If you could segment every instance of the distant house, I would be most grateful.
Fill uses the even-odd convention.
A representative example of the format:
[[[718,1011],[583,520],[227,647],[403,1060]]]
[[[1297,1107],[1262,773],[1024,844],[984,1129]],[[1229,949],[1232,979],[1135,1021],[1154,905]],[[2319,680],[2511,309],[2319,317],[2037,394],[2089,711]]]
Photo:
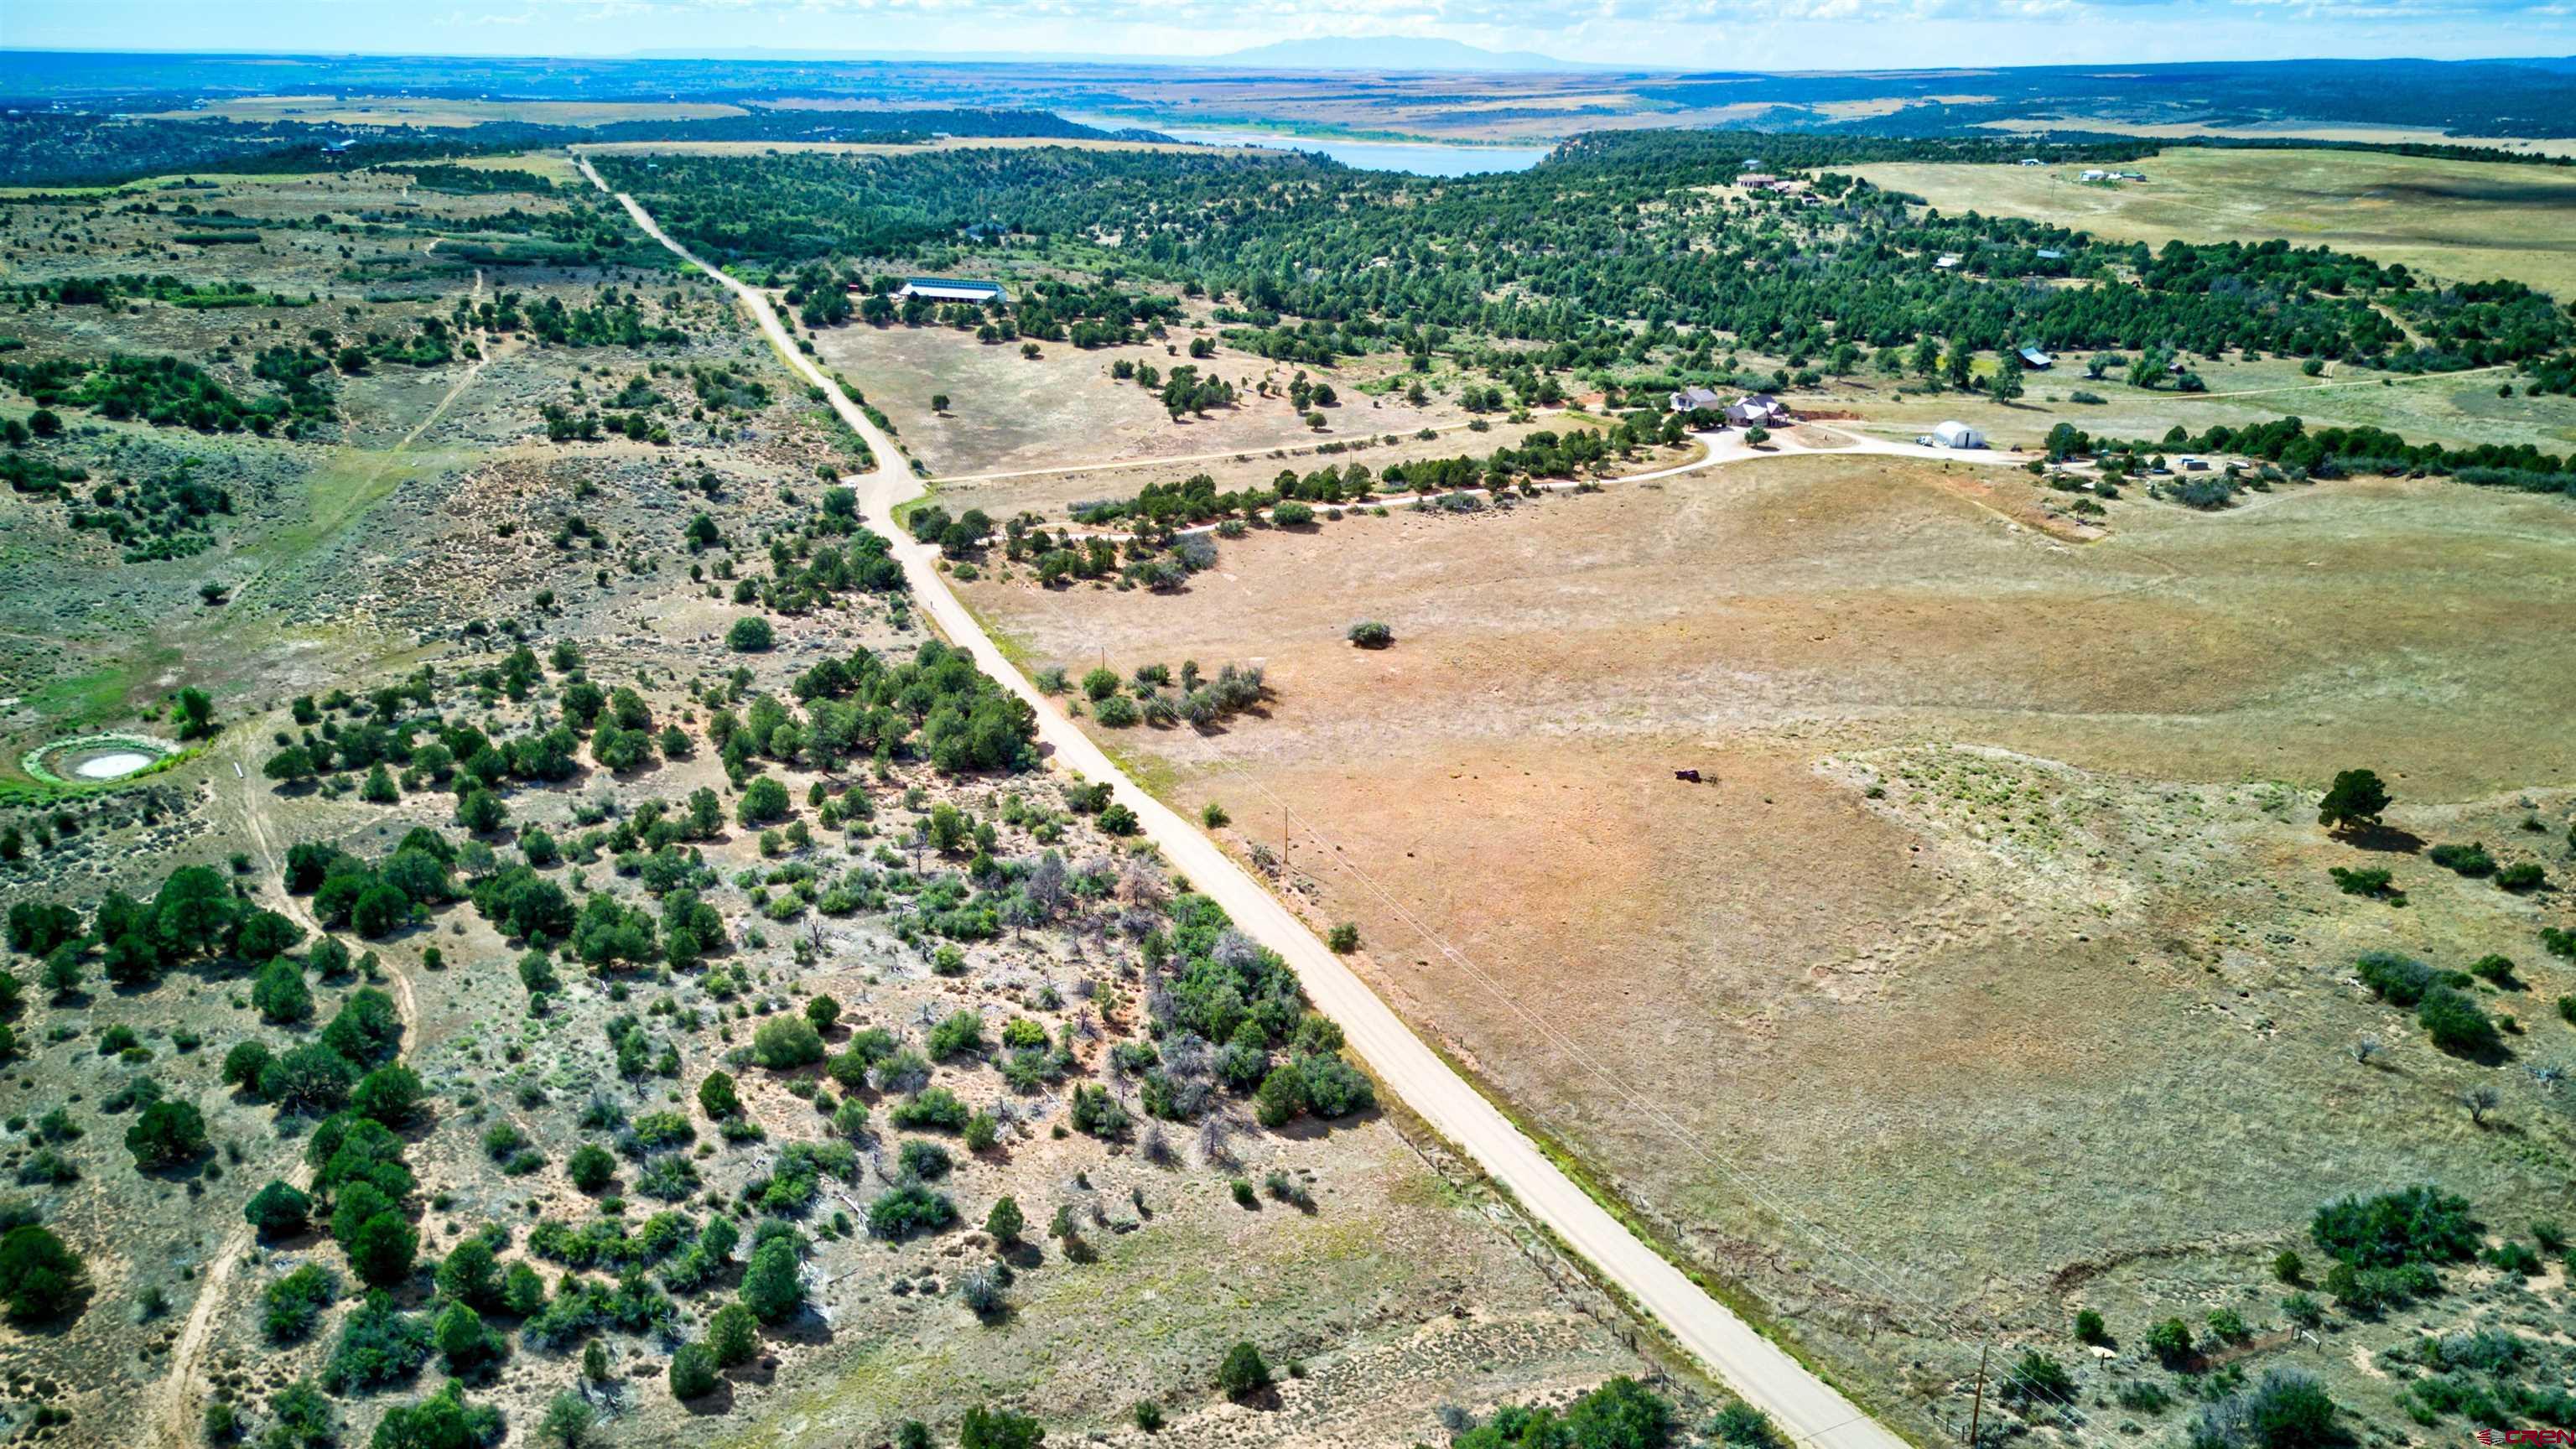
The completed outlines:
[[[1936,269],[1957,269],[1962,263],[1963,259],[1960,254],[1952,253],[1943,253],[1934,262]]]
[[[1789,412],[1776,397],[1766,394],[1753,394],[1744,397],[1726,407],[1725,416],[1729,425],[1743,427],[1783,425],[1792,420]]]
[[[1770,173],[1747,172],[1739,175],[1734,183],[1741,188],[1752,189],[1769,188],[1777,183],[1780,178]]]
[[[323,154],[336,155],[348,153],[357,143],[355,138],[344,138],[339,140],[324,143],[321,149]]]
[[[2131,171],[2119,171],[2112,173],[2114,179],[2126,181],[2143,181],[2147,179],[2143,172]]]
[[[934,302],[1009,303],[1005,288],[994,282],[935,278],[913,278],[907,280],[894,294],[903,299],[918,297]]]
[[[2026,365],[2033,370],[2046,370],[2053,365],[2053,357],[2035,345],[2026,344],[2017,349],[2018,354]]]
[[[2079,181],[2094,182],[2110,179],[2111,173],[2101,169],[2087,169],[2080,174]]]
[[[2020,159],[2017,164],[2024,167],[2036,167],[2042,164],[2041,159],[2034,157],[2026,157]]]
[[[2041,248],[2035,250],[2034,254],[2037,259],[2049,261],[2062,260],[2065,254],[2061,249]]]
[[[1717,409],[1721,404],[1722,400],[1719,394],[1710,389],[1697,387],[1687,387],[1682,390],[1671,393],[1668,400],[1669,411],[1683,413],[1704,409]]]
[[[1958,450],[1974,450],[1986,447],[1986,437],[1977,429],[1956,421],[1944,421],[1936,426],[1929,438],[1931,445]]]

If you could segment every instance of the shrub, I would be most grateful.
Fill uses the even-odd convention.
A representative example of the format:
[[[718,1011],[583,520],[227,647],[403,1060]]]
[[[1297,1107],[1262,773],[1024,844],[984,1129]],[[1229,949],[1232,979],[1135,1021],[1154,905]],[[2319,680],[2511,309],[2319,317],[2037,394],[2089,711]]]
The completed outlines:
[[[2277,1366],[2269,1370],[2244,1403],[2244,1423],[2253,1441],[2264,1449],[2323,1449],[2342,1440],[2336,1425],[2337,1408],[2315,1376],[2299,1369]]]
[[[815,1024],[803,1015],[780,1015],[763,1022],[754,1034],[753,1055],[762,1066],[775,1071],[785,1071],[821,1061],[825,1053],[824,1045]]]
[[[2389,893],[2394,874],[2385,868],[2371,867],[2358,868],[2330,867],[2328,873],[2340,890],[2345,894],[2368,898],[2376,897]]]
[[[2536,862],[2520,862],[2503,868],[2495,875],[2495,883],[2501,889],[2514,892],[2534,891],[2545,883],[2545,870]]]
[[[717,1377],[711,1355],[701,1343],[685,1343],[674,1353],[668,1372],[668,1382],[675,1399],[684,1401],[701,1397],[713,1391],[717,1384]]]
[[[741,1106],[733,1078],[724,1071],[712,1072],[702,1081],[697,1093],[697,1098],[703,1112],[712,1119],[722,1120],[740,1114]]]
[[[1313,524],[1316,515],[1312,507],[1302,502],[1291,500],[1276,504],[1270,512],[1271,521],[1281,527],[1302,527]]]
[[[774,645],[774,632],[768,621],[761,616],[753,615],[736,620],[727,633],[727,647],[734,652],[743,653],[767,652]]]
[[[1044,1438],[1043,1428],[1035,1418],[1000,1409],[991,1409],[979,1406],[967,1409],[960,1426],[959,1449],[1034,1449]]]
[[[334,1393],[363,1392],[407,1381],[417,1375],[433,1348],[431,1325],[420,1315],[400,1312],[384,1292],[372,1292],[345,1322],[323,1374],[323,1386]]]
[[[2497,1028],[2481,1007],[2461,992],[2444,984],[2428,989],[2418,1009],[2418,1019],[2437,1047],[2452,1054],[2471,1057],[2483,1056],[2498,1050],[2501,1043]]]
[[[721,1307],[710,1320],[706,1341],[708,1351],[719,1366],[732,1367],[747,1362],[756,1354],[758,1347],[756,1319],[750,1308],[740,1302]]]
[[[491,1244],[479,1236],[460,1242],[441,1263],[435,1275],[436,1286],[443,1296],[483,1310],[501,1305],[501,1291],[496,1258]]]
[[[269,1284],[263,1293],[263,1332],[272,1343],[285,1344],[301,1341],[310,1334],[322,1310],[330,1306],[338,1296],[338,1282],[328,1270],[316,1264],[307,1264]]]
[[[256,1040],[245,1040],[232,1047],[227,1053],[221,1066],[221,1080],[227,1085],[256,1093],[262,1072],[274,1056],[265,1044]]]
[[[2542,1262],[2537,1253],[2528,1245],[2512,1242],[2507,1242],[2487,1251],[2483,1256],[2490,1265],[2521,1277],[2537,1277],[2543,1272]]]
[[[804,1303],[804,1290],[799,1271],[796,1240],[792,1235],[771,1237],[755,1250],[739,1287],[741,1303],[764,1322],[776,1323],[794,1314]]]
[[[2099,1344],[2106,1340],[2106,1326],[2104,1318],[2097,1310],[2087,1308],[2078,1311],[2074,1320],[2074,1333],[2079,1340],[2088,1344]]]
[[[2466,845],[2444,844],[2434,846],[2426,853],[2433,863],[2466,877],[2483,877],[2495,873],[2496,863],[2480,842]]]
[[[379,1068],[360,1081],[351,1096],[351,1110],[394,1129],[405,1126],[416,1116],[427,1091],[420,1077],[408,1067],[396,1064]]]
[[[745,788],[737,806],[737,817],[744,826],[760,826],[786,819],[791,807],[784,785],[776,778],[764,775],[752,781]]]
[[[2519,989],[2515,979],[2515,963],[2509,958],[2499,954],[2489,954],[2471,962],[2467,969],[2469,975],[2504,989]]]
[[[1346,922],[1333,925],[1328,936],[1328,947],[1338,954],[1347,954],[1359,948],[1359,931],[1355,924]]]
[[[1374,1089],[1369,1077],[1338,1057],[1313,1056],[1302,1059],[1296,1066],[1304,1105],[1315,1115],[1328,1120],[1374,1107]]]
[[[1240,1341],[1228,1351],[1218,1371],[1218,1387],[1229,1397],[1239,1401],[1255,1395],[1268,1388],[1272,1381],[1269,1368],[1254,1344]]]
[[[1075,1129],[1103,1139],[1114,1139],[1124,1134],[1130,1125],[1130,1115],[1103,1086],[1088,1084],[1075,1087],[1069,1116]]]
[[[1379,621],[1368,620],[1352,624],[1347,631],[1348,641],[1360,648],[1377,649],[1388,647],[1394,641],[1391,626]]]
[[[956,1220],[956,1210],[950,1199],[916,1183],[906,1183],[892,1188],[872,1202],[867,1213],[867,1227],[871,1236],[891,1241],[904,1239],[916,1232],[944,1228]]]
[[[1141,717],[1140,710],[1134,700],[1123,694],[1114,694],[1094,705],[1094,717],[1104,728],[1125,728],[1135,725]]]
[[[2432,968],[2422,962],[2388,951],[2371,951],[2356,959],[2355,971],[2364,985],[2391,1004],[2401,1006],[2416,1006],[2438,979]]]
[[[607,1150],[595,1144],[586,1143],[574,1151],[567,1161],[567,1170],[575,1186],[585,1193],[595,1193],[606,1187],[613,1179],[616,1169],[616,1160]]]
[[[418,1232],[397,1212],[385,1211],[366,1218],[348,1238],[345,1245],[353,1270],[369,1285],[380,1288],[396,1285],[411,1274],[418,1248]]]
[[[1303,1080],[1298,1066],[1291,1062],[1279,1065],[1265,1077],[1255,1094],[1255,1115],[1264,1127],[1275,1129],[1284,1125],[1304,1107]]]
[[[314,1012],[313,998],[305,982],[303,967],[295,961],[281,957],[268,963],[255,978],[251,994],[252,1003],[267,1021],[288,1024],[309,1020]]]
[[[149,1171],[196,1161],[211,1150],[202,1116],[193,1105],[163,1100],[144,1109],[126,1133],[125,1143],[139,1170]]]
[[[282,1180],[273,1179],[250,1198],[244,1209],[244,1217],[264,1237],[280,1236],[302,1231],[308,1225],[313,1204],[309,1195]]]
[[[2284,1250],[2276,1256],[2273,1262],[2273,1270],[2277,1279],[2284,1284],[2296,1286],[2303,1281],[2304,1265],[2299,1255],[2293,1250]]]
[[[0,1236],[0,1302],[5,1302],[11,1319],[24,1323],[48,1321],[64,1316],[81,1300],[87,1289],[86,1262],[47,1227],[25,1222]]]
[[[480,1314],[472,1307],[459,1301],[450,1304],[438,1315],[433,1328],[433,1339],[449,1373],[455,1375],[468,1373],[498,1356],[503,1348],[503,1340],[485,1325]]]
[[[348,1102],[348,1090],[359,1074],[343,1055],[318,1042],[307,1042],[260,1068],[260,1094],[284,1111],[335,1111]]]
[[[2075,1386],[2071,1375],[2060,1365],[2039,1350],[2025,1350],[2006,1378],[2003,1389],[2007,1397],[2024,1401],[2071,1402]]]
[[[2145,1346],[2169,1366],[2182,1362],[2188,1358],[2192,1350],[2192,1335],[2187,1325],[2179,1318],[2168,1318],[2150,1325],[2145,1336]]]
[[[1016,1242],[1026,1226],[1023,1215],[1014,1198],[1007,1195],[996,1201],[985,1222],[985,1230],[998,1243],[1006,1245]]]
[[[981,1017],[975,1012],[962,1010],[952,1014],[935,1025],[928,1034],[925,1044],[931,1059],[942,1060],[960,1053],[980,1049],[983,1044],[981,1033]]]
[[[2466,1200],[2426,1184],[2368,1198],[2345,1197],[2320,1208],[2312,1220],[2311,1235],[2318,1246],[2340,1262],[2357,1268],[2390,1267],[2427,1262],[2463,1261],[2475,1253],[2480,1239]]]

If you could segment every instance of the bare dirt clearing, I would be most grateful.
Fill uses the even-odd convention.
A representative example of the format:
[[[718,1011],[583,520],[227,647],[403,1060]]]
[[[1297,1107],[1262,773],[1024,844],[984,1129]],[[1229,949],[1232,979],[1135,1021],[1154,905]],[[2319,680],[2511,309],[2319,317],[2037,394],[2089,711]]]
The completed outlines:
[[[2538,1156],[2471,1129],[2452,1098],[2491,1070],[2444,1057],[2344,982],[2353,951],[2390,943],[2446,963],[2498,949],[2531,960],[2530,931],[2556,908],[2400,859],[2417,907],[2403,914],[2336,895],[2323,870],[2357,854],[2324,841],[2299,790],[2350,763],[2374,763],[2421,810],[2419,834],[2503,842],[2562,873],[2565,800],[2541,803],[2548,834],[2519,834],[2510,790],[2576,778],[2576,677],[2563,640],[2533,625],[2571,602],[2565,505],[2433,483],[2337,482],[2212,516],[2134,499],[2113,504],[2109,540],[2069,546],[2008,521],[2016,477],[1978,470],[1990,502],[1972,507],[1961,468],[1868,458],[1764,462],[1458,519],[1405,513],[1242,541],[1182,598],[979,583],[968,596],[1041,666],[1264,659],[1279,699],[1218,733],[1101,731],[1180,805],[1224,804],[1240,849],[1281,853],[1314,919],[1359,922],[1372,980],[1699,1259],[1751,1284],[1813,1340],[1898,1399],[1974,1365],[1968,1321],[2062,1337],[2070,1264],[2177,1253],[2161,1292],[2203,1292],[2224,1248],[2283,1244],[2325,1196],[2425,1175],[2474,1193],[2535,1187],[2567,1151],[2565,1119],[2522,1085],[2511,1092]],[[2342,1049],[2360,1031],[2381,1032],[2401,1058],[2396,1073],[2357,1068]],[[1354,651],[1341,635],[1356,618],[1390,622],[1394,648]],[[2535,1004],[2576,983],[2545,964],[2527,974]],[[2560,1048],[2556,1022],[2532,1022],[2534,1060]],[[2211,1072],[2228,1082],[2224,1113],[2199,1112]]]

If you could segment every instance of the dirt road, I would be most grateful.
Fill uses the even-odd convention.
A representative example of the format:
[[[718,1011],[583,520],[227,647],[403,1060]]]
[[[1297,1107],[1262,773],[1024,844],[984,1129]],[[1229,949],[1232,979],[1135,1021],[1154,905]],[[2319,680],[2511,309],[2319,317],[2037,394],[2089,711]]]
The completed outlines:
[[[1590,1197],[1507,1118],[1436,1054],[1293,914],[1199,830],[1141,788],[1020,672],[957,600],[936,568],[937,549],[896,534],[894,550],[920,603],[950,640],[970,651],[980,667],[1035,708],[1040,740],[1058,764],[1111,787],[1176,870],[1227,910],[1239,928],[1289,961],[1316,1006],[1342,1027],[1350,1044],[1388,1089],[1512,1193],[1525,1210],[1659,1323],[1728,1386],[1766,1411],[1798,1442],[1835,1449],[1897,1449],[1906,1443],[1714,1299]],[[845,479],[858,490],[863,514],[880,522],[926,489],[903,468],[897,448],[813,362],[798,351],[766,294],[703,262],[666,235],[632,196],[612,192],[643,231],[732,290],[788,364],[815,386],[876,454],[875,471]],[[578,152],[575,161],[601,191],[609,188]]]

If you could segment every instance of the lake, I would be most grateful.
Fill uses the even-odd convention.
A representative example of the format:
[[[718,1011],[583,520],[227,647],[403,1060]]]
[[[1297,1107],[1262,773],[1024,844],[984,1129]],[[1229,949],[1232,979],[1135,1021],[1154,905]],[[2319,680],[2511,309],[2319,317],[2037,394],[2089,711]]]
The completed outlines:
[[[1141,126],[1182,141],[1213,146],[1297,150],[1320,154],[1355,168],[1439,177],[1526,170],[1548,155],[1549,147],[1462,146],[1427,142],[1383,142],[1311,137],[1267,132],[1178,128],[1130,119],[1066,114],[1066,119],[1106,129]]]

